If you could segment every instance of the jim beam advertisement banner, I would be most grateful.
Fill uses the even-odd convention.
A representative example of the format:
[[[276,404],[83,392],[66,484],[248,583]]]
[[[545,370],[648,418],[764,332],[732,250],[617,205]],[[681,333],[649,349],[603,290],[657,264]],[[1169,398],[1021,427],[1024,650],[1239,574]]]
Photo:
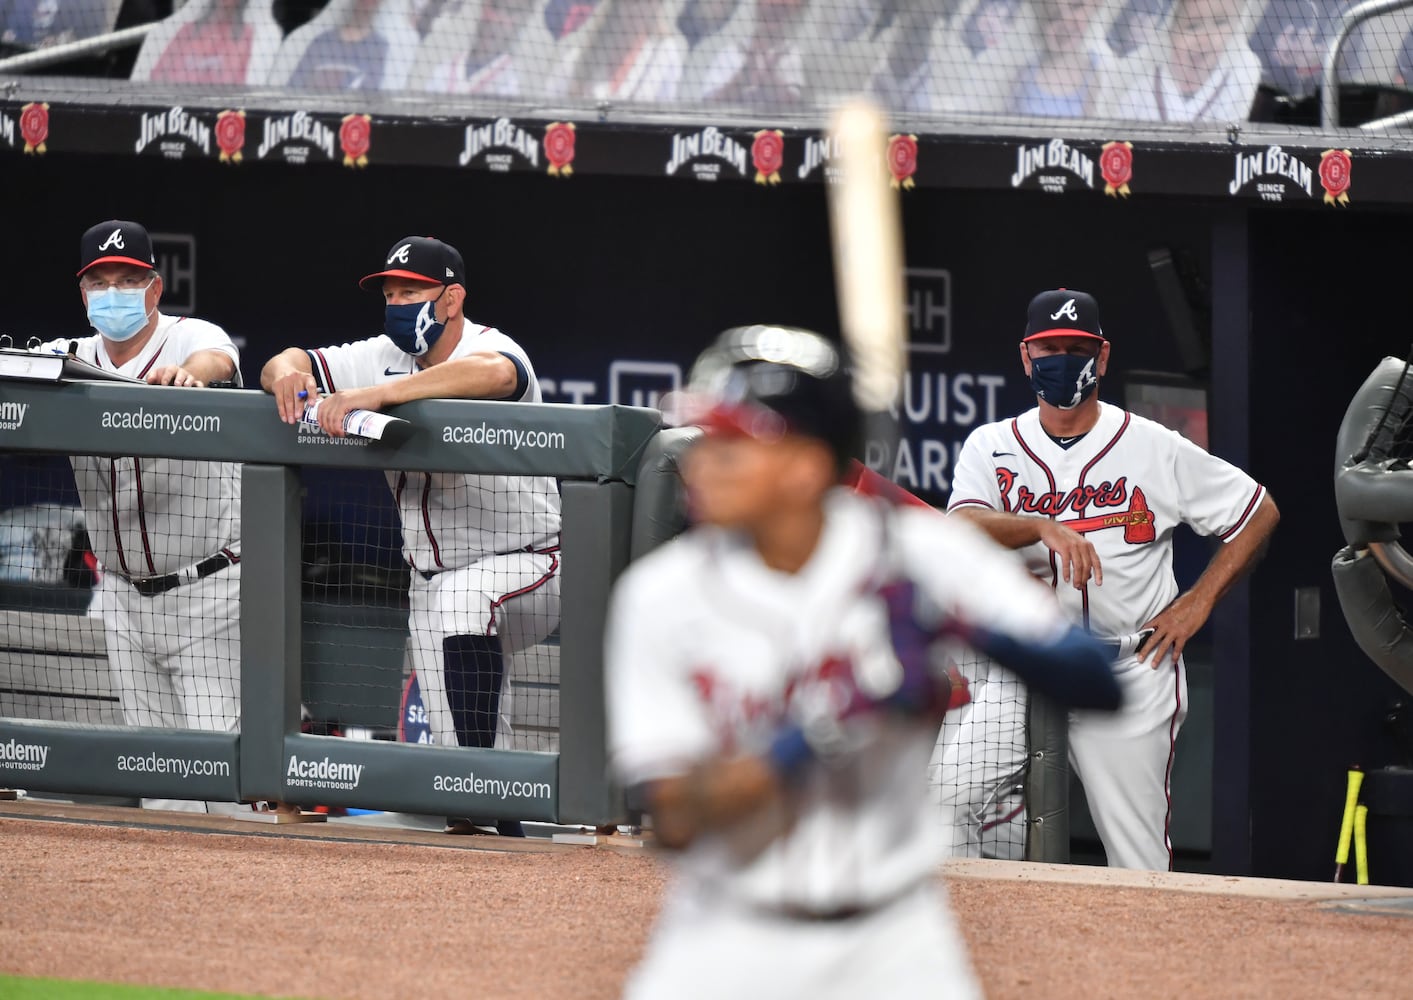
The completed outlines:
[[[1020,142],[1015,145],[1009,184],[1011,188],[1037,190],[1053,194],[1063,194],[1075,191],[1100,191],[1107,183],[1099,169],[1100,152],[1059,138],[1034,142]]]
[[[167,108],[140,112],[134,150],[137,155],[152,155],[178,160],[190,157],[210,157],[215,149],[214,134],[214,115],[208,112],[177,106]]]
[[[1327,149],[1322,152],[1288,148],[1273,144],[1265,147],[1240,149],[1230,155],[1231,172],[1226,187],[1226,193],[1234,197],[1248,197],[1267,202],[1302,202],[1317,200],[1328,206],[1341,207],[1350,205],[1354,155],[1347,149]]]
[[[576,144],[576,126],[570,122],[536,123],[522,122],[506,117],[490,120],[465,123],[461,146],[455,162],[460,167],[485,169],[495,173],[524,172],[543,173],[554,177],[567,178],[573,175]]]
[[[255,158],[261,160],[278,160],[298,164],[317,162],[339,162],[344,156],[340,149],[340,132],[344,124],[339,117],[317,115],[303,110],[290,113],[260,117],[249,129],[249,135],[244,135],[246,156],[253,152]]]

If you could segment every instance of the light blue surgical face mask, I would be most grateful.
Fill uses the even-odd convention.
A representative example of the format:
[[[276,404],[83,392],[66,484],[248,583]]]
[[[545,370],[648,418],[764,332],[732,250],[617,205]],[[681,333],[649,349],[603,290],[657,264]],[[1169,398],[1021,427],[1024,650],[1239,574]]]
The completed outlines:
[[[443,296],[439,295],[435,300],[403,304],[390,304],[385,307],[385,335],[401,350],[408,354],[419,357],[427,353],[445,330],[445,324],[435,319],[435,304]]]
[[[146,309],[145,297],[150,284],[140,289],[122,289],[110,287],[104,290],[89,292],[87,296],[87,313],[90,324],[103,336],[114,341],[126,341],[138,334],[147,324],[152,312]]]

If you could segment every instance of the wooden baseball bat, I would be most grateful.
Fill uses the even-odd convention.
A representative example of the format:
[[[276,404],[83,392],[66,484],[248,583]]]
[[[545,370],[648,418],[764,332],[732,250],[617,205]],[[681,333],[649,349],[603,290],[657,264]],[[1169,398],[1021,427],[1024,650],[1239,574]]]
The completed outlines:
[[[1342,879],[1344,868],[1348,860],[1349,851],[1359,793],[1364,775],[1363,771],[1356,766],[1347,772],[1347,792],[1336,857],[1336,866],[1333,881],[1339,883]]]
[[[885,476],[890,474],[899,434],[895,415],[906,366],[905,287],[899,196],[887,184],[885,167],[887,147],[886,122],[882,108],[866,99],[856,99],[841,106],[830,123],[839,178],[828,187],[836,287],[843,340],[852,356],[854,392],[865,419],[868,439],[881,450]]]

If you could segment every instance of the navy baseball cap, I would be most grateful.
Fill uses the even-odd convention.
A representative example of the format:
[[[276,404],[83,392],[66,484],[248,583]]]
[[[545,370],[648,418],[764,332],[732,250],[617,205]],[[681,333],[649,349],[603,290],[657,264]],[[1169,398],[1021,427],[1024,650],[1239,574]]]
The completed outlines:
[[[81,266],[76,275],[81,276],[92,267],[106,263],[122,263],[155,270],[155,258],[150,237],[145,228],[136,222],[120,220],[107,220],[88,229],[81,238]]]
[[[1102,340],[1106,339],[1102,331],[1099,310],[1096,300],[1085,292],[1061,288],[1042,292],[1031,299],[1023,342],[1051,337],[1072,336],[1089,337]]]
[[[369,285],[376,279],[392,276],[444,285],[465,284],[465,267],[461,256],[455,248],[435,238],[413,236],[398,240],[388,252],[384,269],[364,276],[358,284],[365,289],[380,287]]]

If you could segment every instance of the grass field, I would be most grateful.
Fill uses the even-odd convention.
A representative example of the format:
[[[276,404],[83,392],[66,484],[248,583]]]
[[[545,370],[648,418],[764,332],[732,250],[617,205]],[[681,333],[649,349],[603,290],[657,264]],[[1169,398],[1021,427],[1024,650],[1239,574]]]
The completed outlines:
[[[204,992],[180,989],[164,989],[151,987],[52,979],[23,978],[0,975],[0,996],[8,1000],[240,1000],[248,995]]]

